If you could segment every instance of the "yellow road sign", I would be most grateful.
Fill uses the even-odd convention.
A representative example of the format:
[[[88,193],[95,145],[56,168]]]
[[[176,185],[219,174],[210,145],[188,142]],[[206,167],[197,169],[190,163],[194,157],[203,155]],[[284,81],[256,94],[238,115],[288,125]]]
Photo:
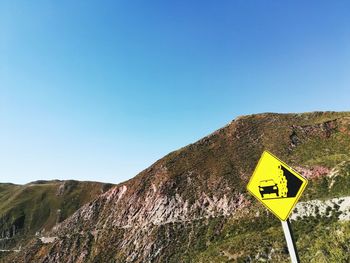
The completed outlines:
[[[307,180],[279,159],[267,151],[264,151],[247,186],[248,191],[255,197],[282,221],[287,220],[292,210],[299,199],[307,184]]]

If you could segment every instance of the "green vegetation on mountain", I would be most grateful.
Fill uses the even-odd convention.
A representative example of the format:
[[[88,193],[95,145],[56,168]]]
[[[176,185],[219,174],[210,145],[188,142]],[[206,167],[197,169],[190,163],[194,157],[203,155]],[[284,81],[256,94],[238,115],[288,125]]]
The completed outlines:
[[[280,222],[251,196],[246,192],[246,185],[263,150],[268,150],[283,160],[308,178],[310,182],[300,201],[323,200],[350,195],[350,112],[316,112],[301,114],[283,114],[267,113],[239,117],[223,128],[196,142],[169,154],[133,178],[114,187],[82,207],[45,235],[54,239],[49,242],[42,242],[39,237],[32,239],[21,251],[11,254],[6,259],[12,262],[126,262],[290,262]],[[296,240],[302,262],[349,262],[350,241],[349,220],[339,221],[340,216],[347,212],[340,211],[340,203],[328,207],[324,213],[317,210],[312,214],[304,215],[299,210],[300,216],[292,222]]]

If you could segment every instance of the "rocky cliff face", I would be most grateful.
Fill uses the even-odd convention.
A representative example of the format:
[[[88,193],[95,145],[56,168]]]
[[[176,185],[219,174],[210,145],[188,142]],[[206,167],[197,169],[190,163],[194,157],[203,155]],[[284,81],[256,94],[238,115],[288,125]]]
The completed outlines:
[[[312,180],[310,188],[304,196],[304,200],[350,194],[344,183],[350,181],[346,176],[347,170],[339,173],[338,179],[331,184],[328,174],[336,165],[349,159],[350,145],[350,113],[319,112],[303,114],[261,114],[240,117],[221,129],[193,144],[171,153],[132,179],[116,186],[80,208],[71,216],[40,237],[32,239],[21,251],[9,255],[6,260],[16,262],[229,262],[253,262],[260,259],[272,259],[280,263],[288,259],[277,220],[270,215],[247,194],[245,186],[263,150],[268,150],[294,166]],[[280,243],[273,243],[273,240],[282,240]],[[321,216],[317,224],[323,220]]]

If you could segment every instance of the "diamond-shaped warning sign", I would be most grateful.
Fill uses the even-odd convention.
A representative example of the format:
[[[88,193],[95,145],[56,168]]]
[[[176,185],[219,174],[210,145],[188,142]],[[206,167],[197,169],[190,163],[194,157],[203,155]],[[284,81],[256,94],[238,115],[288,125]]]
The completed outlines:
[[[264,151],[252,176],[247,186],[248,191],[254,196],[281,220],[284,221],[288,218],[291,212],[305,188],[307,184],[307,180],[279,159],[267,151]]]

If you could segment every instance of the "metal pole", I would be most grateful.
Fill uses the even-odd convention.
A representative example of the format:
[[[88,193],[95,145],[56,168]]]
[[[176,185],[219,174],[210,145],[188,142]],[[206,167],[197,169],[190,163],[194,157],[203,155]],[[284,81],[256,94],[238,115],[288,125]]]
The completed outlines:
[[[288,248],[292,263],[300,263],[299,257],[297,251],[294,239],[292,233],[292,231],[289,219],[286,220],[288,221],[281,221],[284,233]]]

